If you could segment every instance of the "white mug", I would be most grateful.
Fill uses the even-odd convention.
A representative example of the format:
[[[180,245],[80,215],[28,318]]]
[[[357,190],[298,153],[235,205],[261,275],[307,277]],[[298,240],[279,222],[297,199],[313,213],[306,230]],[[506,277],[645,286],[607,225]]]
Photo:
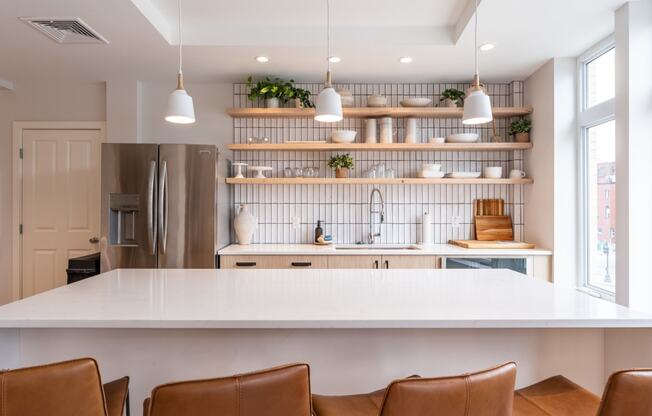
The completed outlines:
[[[502,167],[498,166],[499,167],[485,167],[484,170],[484,177],[487,178],[494,178],[492,179],[501,178],[502,176]]]
[[[509,177],[512,179],[521,179],[526,177],[526,173],[523,170],[513,169],[510,172]]]

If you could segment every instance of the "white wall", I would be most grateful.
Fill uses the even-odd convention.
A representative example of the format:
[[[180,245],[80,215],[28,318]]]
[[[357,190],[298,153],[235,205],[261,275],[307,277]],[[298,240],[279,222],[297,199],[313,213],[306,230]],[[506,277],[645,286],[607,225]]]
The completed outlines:
[[[577,283],[579,270],[577,262],[579,250],[577,211],[578,195],[577,191],[578,177],[578,147],[579,143],[576,121],[576,66],[575,59],[567,58],[553,58],[545,64],[525,81],[525,103],[534,107],[534,111],[531,117],[533,124],[531,139],[534,145],[533,149],[526,154],[526,168],[534,179],[534,184],[525,188],[525,240],[546,248],[554,250],[553,263],[553,275],[555,283],[574,287]]]
[[[616,284],[617,302],[635,309],[652,313],[652,282],[649,265],[649,239],[652,228],[652,216],[649,211],[652,204],[652,187],[650,183],[650,159],[652,155],[652,139],[650,131],[650,121],[652,117],[652,26],[652,5],[650,0],[628,2],[617,11],[615,19],[616,67],[616,152],[617,176],[616,224],[617,234],[616,271]]]
[[[12,153],[12,121],[105,121],[106,115],[105,83],[84,84],[42,83],[37,81],[29,84],[17,84],[15,91],[0,90],[0,196],[0,263],[0,304],[10,301],[12,290],[12,198],[12,159],[19,156]]]

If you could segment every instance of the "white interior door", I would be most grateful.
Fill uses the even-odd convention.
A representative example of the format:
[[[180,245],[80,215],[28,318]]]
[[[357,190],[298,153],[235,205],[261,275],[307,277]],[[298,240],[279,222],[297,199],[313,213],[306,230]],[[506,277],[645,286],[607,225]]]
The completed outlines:
[[[100,130],[23,130],[22,209],[23,238],[22,243],[22,296],[27,297],[66,284],[67,276],[66,271],[68,259],[99,251],[99,246],[95,239],[99,236],[100,212],[100,156],[102,135]]]

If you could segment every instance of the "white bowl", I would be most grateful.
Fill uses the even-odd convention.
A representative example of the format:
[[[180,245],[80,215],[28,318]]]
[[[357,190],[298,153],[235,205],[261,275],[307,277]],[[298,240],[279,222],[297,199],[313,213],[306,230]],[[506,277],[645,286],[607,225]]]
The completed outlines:
[[[348,130],[337,130],[332,132],[331,138],[334,143],[351,143],[354,141],[358,131]]]
[[[409,97],[404,99],[399,103],[403,107],[424,107],[429,105],[432,101],[430,98],[424,97]]]
[[[382,96],[378,95],[372,95],[367,97],[367,106],[370,107],[385,107],[387,104],[387,97]]]
[[[433,144],[441,144],[445,143],[446,139],[443,137],[432,137],[428,139],[428,143]]]
[[[479,135],[475,133],[459,133],[457,134],[452,134],[447,137],[446,141],[452,143],[470,143],[478,141]]]
[[[417,173],[417,177],[422,178],[443,178],[446,172],[427,170],[422,170]]]
[[[441,169],[441,164],[433,163],[424,163],[422,166],[422,170],[425,171],[440,171]]]

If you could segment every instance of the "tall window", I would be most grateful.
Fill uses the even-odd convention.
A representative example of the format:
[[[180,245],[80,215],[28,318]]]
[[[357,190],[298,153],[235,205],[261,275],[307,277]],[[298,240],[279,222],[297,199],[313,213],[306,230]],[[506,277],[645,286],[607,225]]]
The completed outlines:
[[[580,81],[580,101],[579,118],[582,146],[582,170],[581,174],[583,194],[580,217],[583,225],[583,268],[581,284],[608,297],[615,296],[616,212],[616,149],[614,104],[615,88],[615,50],[612,39],[606,39],[579,58],[578,62]]]

